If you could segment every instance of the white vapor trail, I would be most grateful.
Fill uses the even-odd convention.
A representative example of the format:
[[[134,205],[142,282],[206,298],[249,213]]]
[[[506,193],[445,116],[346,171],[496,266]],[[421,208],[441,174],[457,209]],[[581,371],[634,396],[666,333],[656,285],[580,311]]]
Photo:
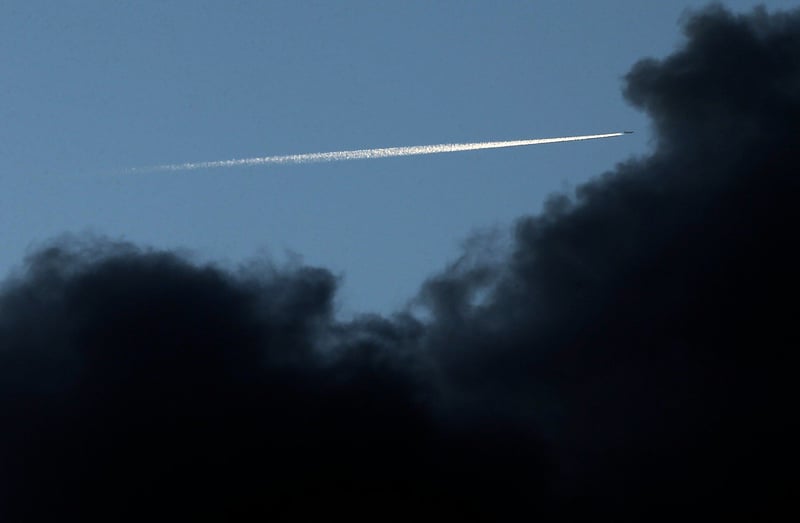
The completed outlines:
[[[619,132],[602,134],[506,141],[427,145],[381,148],[273,156],[236,159],[163,165],[144,168],[131,169],[132,172],[178,171],[230,167],[253,166],[271,164],[295,164],[406,156],[434,154],[489,149],[589,140],[621,136],[627,133]]]

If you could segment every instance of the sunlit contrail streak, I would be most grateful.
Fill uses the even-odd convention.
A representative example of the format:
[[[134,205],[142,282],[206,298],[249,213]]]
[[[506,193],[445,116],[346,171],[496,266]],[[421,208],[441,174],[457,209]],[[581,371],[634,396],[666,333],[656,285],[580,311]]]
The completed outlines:
[[[263,165],[270,164],[294,164],[408,156],[433,154],[490,149],[578,141],[606,138],[621,136],[627,132],[617,132],[615,133],[523,140],[427,145],[367,149],[261,157],[163,165],[146,168],[137,168],[130,171],[175,171]]]

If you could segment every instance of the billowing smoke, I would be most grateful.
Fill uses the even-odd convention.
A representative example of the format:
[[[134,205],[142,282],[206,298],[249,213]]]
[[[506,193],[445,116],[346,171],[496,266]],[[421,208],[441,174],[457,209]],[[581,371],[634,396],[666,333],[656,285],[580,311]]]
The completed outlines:
[[[517,140],[467,143],[456,143],[380,148],[297,154],[276,156],[247,158],[165,165],[146,168],[133,168],[129,172],[178,171],[229,167],[238,167],[277,164],[295,164],[342,161],[437,154],[503,148],[592,140],[622,136],[630,133],[622,132],[602,134]]]
[[[263,518],[301,519],[315,513],[365,519],[469,516],[478,520],[674,520],[679,517],[770,519],[795,493],[790,489],[794,374],[789,358],[799,342],[792,304],[798,295],[796,238],[800,137],[800,11],[735,15],[714,6],[685,19],[686,44],[666,59],[639,61],[626,77],[625,98],[651,116],[657,141],[652,155],[627,161],[569,195],[554,195],[540,214],[518,220],[512,252],[499,262],[474,251],[425,283],[417,301],[430,312],[424,322],[407,313],[339,322],[331,311],[337,281],[323,268],[253,265],[237,271],[195,264],[175,254],[106,241],[63,239],[29,257],[24,270],[4,283],[0,297],[0,513],[2,521],[130,520],[210,517],[227,521]]]

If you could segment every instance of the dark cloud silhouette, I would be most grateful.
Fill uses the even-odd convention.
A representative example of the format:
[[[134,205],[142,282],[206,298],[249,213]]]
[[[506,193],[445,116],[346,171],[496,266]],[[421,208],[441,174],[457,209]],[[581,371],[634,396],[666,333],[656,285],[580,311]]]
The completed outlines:
[[[686,44],[664,60],[639,61],[626,77],[625,97],[652,117],[656,141],[653,154],[628,161],[568,195],[553,195],[541,214],[519,220],[509,258],[485,260],[478,247],[424,285],[418,301],[429,313],[424,321],[408,313],[340,322],[332,314],[337,280],[324,268],[255,266],[234,270],[194,263],[175,254],[102,240],[63,239],[35,253],[0,291],[0,515],[4,521],[123,520],[212,517],[234,520],[260,517],[301,518],[317,511],[369,519],[432,516],[503,520],[518,514],[552,520],[671,518],[690,515],[764,517],[789,500],[789,483],[782,480],[792,446],[790,353],[799,345],[791,304],[797,295],[795,238],[800,140],[800,12],[735,14],[714,6],[685,18]]]
[[[452,424],[436,414],[431,360],[421,357],[422,325],[411,318],[364,318],[348,324],[335,323],[330,314],[335,281],[328,271],[300,267],[280,270],[264,267],[234,273],[191,263],[171,253],[147,251],[123,243],[65,241],[34,254],[27,262],[27,273],[6,283],[0,302],[0,390],[2,478],[2,510],[9,521],[78,519],[138,519],[168,512],[182,518],[212,515],[223,519],[260,516],[301,517],[323,507],[365,517],[377,510],[412,516],[420,506],[460,507],[458,511],[490,514],[488,499],[524,502],[521,492],[497,482],[501,475],[516,474],[524,485],[542,483],[543,466],[534,435],[507,422],[479,424],[468,418]]]

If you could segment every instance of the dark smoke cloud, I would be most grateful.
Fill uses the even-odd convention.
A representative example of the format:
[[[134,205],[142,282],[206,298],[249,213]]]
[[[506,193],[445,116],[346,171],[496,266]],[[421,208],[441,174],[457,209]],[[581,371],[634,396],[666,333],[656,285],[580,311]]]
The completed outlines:
[[[63,239],[33,254],[0,291],[0,508],[2,521],[60,521],[218,518],[301,518],[317,511],[369,519],[433,516],[504,520],[516,513],[553,520],[752,516],[774,513],[789,498],[792,398],[790,355],[799,344],[792,304],[798,295],[796,238],[800,137],[800,12],[735,14],[712,6],[685,19],[686,45],[665,59],[639,61],[626,77],[625,97],[652,117],[657,142],[652,155],[628,161],[577,190],[575,196],[553,195],[541,214],[519,220],[510,257],[484,263],[475,250],[424,285],[418,301],[429,311],[425,321],[408,314],[337,321],[332,310],[337,280],[324,268],[257,266],[234,270],[197,264],[175,254],[102,240]]]

